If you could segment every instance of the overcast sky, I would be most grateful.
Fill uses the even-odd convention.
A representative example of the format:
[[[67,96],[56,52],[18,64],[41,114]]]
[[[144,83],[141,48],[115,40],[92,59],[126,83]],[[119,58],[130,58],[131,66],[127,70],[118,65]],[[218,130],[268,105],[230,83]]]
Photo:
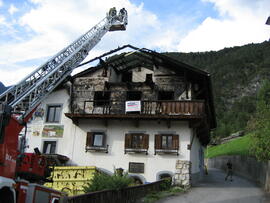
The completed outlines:
[[[228,47],[261,42],[270,39],[270,26],[265,25],[266,20],[270,13],[270,0],[165,0],[68,0],[0,0],[0,79],[6,86],[14,84],[46,61],[47,58],[55,54],[62,49],[105,17],[109,8],[114,6],[118,9],[125,7],[129,15],[128,31],[107,33],[97,46],[89,54],[88,59],[96,56],[125,44],[131,44],[138,47],[143,47],[161,52],[166,51],[192,52],[216,50]]]

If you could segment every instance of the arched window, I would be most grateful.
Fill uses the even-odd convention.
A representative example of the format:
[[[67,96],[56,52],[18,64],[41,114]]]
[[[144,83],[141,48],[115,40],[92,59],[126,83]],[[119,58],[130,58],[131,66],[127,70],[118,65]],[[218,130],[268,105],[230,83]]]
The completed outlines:
[[[172,176],[170,174],[166,173],[163,173],[159,175],[159,179],[161,180],[162,179],[169,179],[170,178],[171,180]]]
[[[170,171],[159,171],[156,175],[156,180],[163,180],[161,179],[169,178],[171,181],[174,175],[174,173]]]
[[[133,179],[135,184],[138,185],[144,184],[146,182],[145,178],[141,175],[131,174],[129,174],[129,177]]]
[[[138,177],[136,176],[132,176],[133,179],[135,184],[138,185],[139,185],[143,184],[142,180]]]

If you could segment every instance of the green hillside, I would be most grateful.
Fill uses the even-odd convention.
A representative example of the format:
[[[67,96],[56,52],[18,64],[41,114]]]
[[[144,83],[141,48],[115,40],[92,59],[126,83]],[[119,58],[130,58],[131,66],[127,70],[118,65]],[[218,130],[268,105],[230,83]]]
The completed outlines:
[[[252,136],[250,135],[246,135],[248,136],[241,137],[237,139],[230,141],[230,142],[215,146],[210,147],[209,146],[205,152],[205,157],[208,158],[212,158],[217,156],[228,155],[251,155],[250,153],[250,149],[252,141]]]
[[[175,52],[165,53],[167,55],[184,62],[207,71],[212,75],[213,88],[218,126],[213,134],[213,138],[218,137],[225,137],[234,132],[245,129],[247,122],[256,111],[256,107],[257,93],[262,84],[262,80],[270,78],[270,42],[262,42],[264,43],[246,45],[238,47],[228,48],[218,51],[187,53],[179,53]]]

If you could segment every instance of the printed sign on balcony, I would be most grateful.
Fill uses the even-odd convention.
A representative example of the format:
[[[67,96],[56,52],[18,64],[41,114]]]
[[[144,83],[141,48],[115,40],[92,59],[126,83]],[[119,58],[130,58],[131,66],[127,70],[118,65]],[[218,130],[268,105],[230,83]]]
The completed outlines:
[[[126,112],[137,112],[139,111],[140,113],[141,109],[141,101],[126,101],[125,106]]]

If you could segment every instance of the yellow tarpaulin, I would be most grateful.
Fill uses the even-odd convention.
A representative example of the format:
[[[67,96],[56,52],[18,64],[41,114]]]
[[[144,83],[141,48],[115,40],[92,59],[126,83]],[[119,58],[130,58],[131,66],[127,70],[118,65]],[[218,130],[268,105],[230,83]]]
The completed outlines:
[[[87,186],[85,185],[93,178],[94,174],[97,170],[96,167],[88,166],[65,166],[63,167],[54,167],[54,169],[52,173],[53,179],[53,183],[46,183],[45,186],[64,192],[68,193],[68,195],[74,195],[83,194],[83,186]]]

